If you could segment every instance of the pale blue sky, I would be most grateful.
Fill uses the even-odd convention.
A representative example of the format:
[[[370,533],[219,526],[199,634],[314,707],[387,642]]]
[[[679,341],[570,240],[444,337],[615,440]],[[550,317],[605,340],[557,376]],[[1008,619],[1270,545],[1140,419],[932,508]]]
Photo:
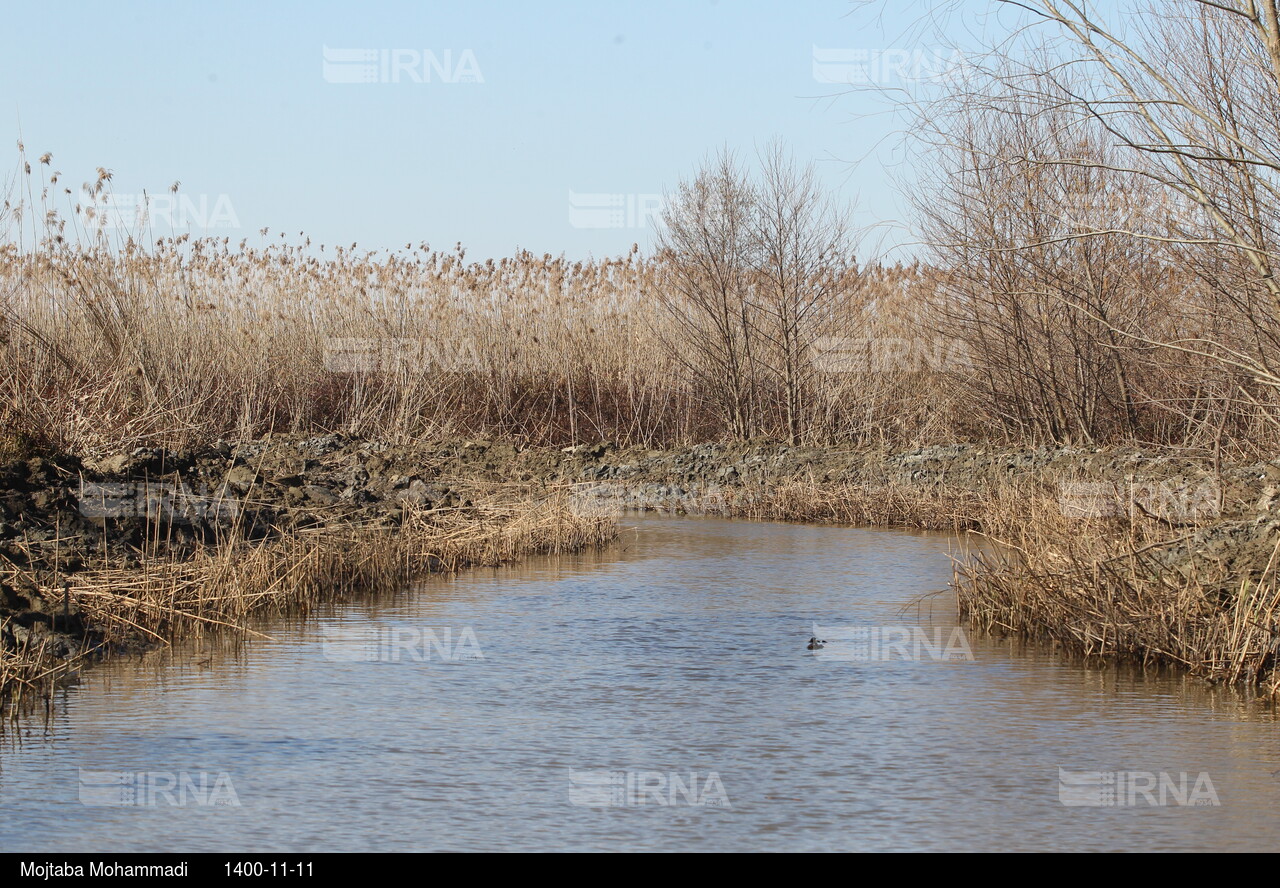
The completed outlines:
[[[192,199],[227,196],[240,229],[219,225],[212,233],[257,239],[258,228],[310,235],[316,241],[384,248],[423,241],[442,249],[462,240],[472,258],[507,255],[519,247],[576,258],[621,253],[634,241],[649,243],[649,228],[581,228],[570,213],[570,192],[646,195],[664,192],[722,144],[749,153],[775,135],[784,137],[801,160],[814,160],[845,200],[861,202],[860,221],[893,221],[904,213],[886,175],[889,148],[854,166],[899,124],[884,116],[864,116],[884,108],[863,93],[823,100],[841,89],[814,79],[814,49],[900,48],[905,22],[876,19],[843,0],[788,3],[739,0],[544,2],[140,2],[108,4],[55,1],[7,5],[0,54],[0,133],[9,152],[0,169],[14,168],[19,124],[31,159],[48,150],[74,192],[100,165],[112,169],[119,193],[162,192],[176,179]],[[335,83],[325,79],[322,48],[430,50],[439,60],[471,50],[483,83],[413,82]]]

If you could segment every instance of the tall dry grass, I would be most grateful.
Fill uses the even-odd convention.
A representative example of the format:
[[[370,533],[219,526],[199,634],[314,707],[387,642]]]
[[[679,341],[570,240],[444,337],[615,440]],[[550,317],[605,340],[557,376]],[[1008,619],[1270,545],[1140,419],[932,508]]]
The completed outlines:
[[[729,434],[715,413],[712,394],[674,356],[680,340],[669,316],[653,305],[654,264],[638,255],[587,263],[527,254],[498,262],[466,263],[461,254],[412,250],[396,255],[360,254],[344,247],[321,259],[303,246],[234,249],[218,241],[165,241],[152,249],[92,247],[29,254],[0,247],[0,388],[4,393],[2,426],[25,440],[84,455],[144,446],[189,447],[221,438],[252,438],[267,432],[337,431],[399,440],[424,436],[494,435],[551,445],[604,440],[652,447],[721,439]],[[912,371],[821,374],[812,388],[810,438],[900,442],[947,434],[957,409],[949,408],[941,377],[922,366]],[[865,271],[845,322],[870,340],[892,332],[891,304],[905,300],[918,271],[902,268]],[[875,328],[858,317],[876,310]]]
[[[977,528],[987,492],[977,487],[943,483],[923,485],[894,481],[872,484],[846,482],[832,483],[810,477],[787,479],[752,491],[750,495],[737,498],[729,504],[729,513],[734,517],[814,523],[829,523],[853,526],[903,527],[916,529],[961,532]]]
[[[525,252],[502,260],[468,261],[464,248],[440,252],[423,243],[384,253],[259,235],[241,240],[160,236],[147,229],[94,229],[83,207],[55,209],[62,181],[47,155],[33,165],[24,156],[0,216],[0,428],[6,429],[0,448],[13,452],[43,446],[86,455],[156,444],[180,449],[223,438],[252,438],[267,432],[344,432],[392,439],[487,435],[555,445],[607,440],[647,447],[731,438],[735,431],[718,410],[723,377],[691,361],[693,330],[663,291],[673,257],[639,254],[581,262]],[[835,297],[805,310],[803,324],[789,314],[786,343],[760,331],[750,383],[756,416],[752,434],[817,442],[837,440],[896,445],[979,434],[954,373],[938,371],[932,331],[922,330],[920,312],[934,286],[934,272],[917,266],[856,266],[846,257]],[[84,189],[98,200],[110,194],[110,174],[104,170]]]
[[[950,183],[970,217],[987,201],[1001,200],[986,229],[939,200],[935,227],[954,248],[933,265],[860,265],[849,256],[825,261],[820,224],[813,256],[779,253],[783,273],[746,263],[734,297],[743,315],[724,341],[750,349],[727,380],[706,329],[714,320],[672,282],[689,284],[688,258],[667,251],[578,262],[525,252],[501,260],[469,261],[463,248],[441,251],[422,244],[381,252],[259,235],[241,240],[160,236],[148,229],[94,229],[83,208],[55,208],[61,178],[46,155],[33,165],[22,156],[0,219],[0,455],[47,447],[89,456],[156,444],[181,450],[223,438],[334,431],[399,440],[422,437],[491,436],[558,445],[607,440],[653,448],[756,435],[799,443],[900,447],[942,442],[1140,442],[1217,446],[1225,438],[1256,445],[1270,439],[1271,396],[1213,361],[1168,355],[1108,327],[1164,339],[1222,321],[1198,278],[1154,254],[1103,241],[1066,241],[1061,248],[1014,250],[1050,211],[1024,210],[1054,188],[1072,195],[1089,183],[1025,182],[1023,201],[987,181]],[[732,384],[751,422],[725,414],[725,389]],[[109,193],[111,175],[104,169],[85,190],[99,198]],[[785,181],[773,195],[785,204]]]
[[[1041,480],[985,501],[977,517],[991,544],[956,566],[956,583],[961,612],[978,630],[1049,640],[1075,656],[1127,659],[1147,665],[1173,665],[1215,682],[1245,686],[1273,696],[1280,694],[1280,540],[1266,525],[1249,522],[1233,528],[1187,520],[1176,527],[1140,512],[1129,516],[1079,517],[1065,513],[1051,488]]]
[[[262,542],[233,537],[199,549],[190,557],[143,556],[139,566],[101,564],[75,574],[68,589],[85,632],[84,648],[74,657],[54,658],[50,637],[30,635],[13,651],[0,644],[0,699],[10,698],[17,712],[24,698],[39,697],[88,659],[137,645],[164,644],[203,633],[254,633],[252,620],[263,615],[284,613],[305,614],[324,601],[396,591],[427,573],[450,573],[472,566],[497,565],[535,554],[560,554],[607,543],[617,535],[617,523],[609,517],[584,515],[570,508],[566,494],[536,500],[482,505],[473,509],[407,513],[395,527],[323,526],[282,534]],[[48,576],[26,576],[46,600],[60,600],[65,591]]]

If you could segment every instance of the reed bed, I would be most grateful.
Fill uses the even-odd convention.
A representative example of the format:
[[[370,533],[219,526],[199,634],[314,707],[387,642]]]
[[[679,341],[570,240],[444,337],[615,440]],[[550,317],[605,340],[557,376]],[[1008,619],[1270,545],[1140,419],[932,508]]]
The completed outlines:
[[[977,630],[1049,640],[1071,655],[1129,660],[1146,665],[1173,665],[1212,681],[1243,686],[1271,696],[1280,695],[1280,583],[1277,576],[1280,536],[1263,524],[1249,523],[1235,529],[1248,542],[1236,541],[1220,555],[1213,542],[1224,528],[1192,525],[1175,529],[1142,517],[1075,518],[1064,516],[1057,502],[1046,496],[1026,499],[1016,516],[995,502],[981,516],[982,531],[994,543],[954,566],[960,612]]]
[[[826,483],[810,478],[792,479],[754,489],[749,496],[738,497],[729,502],[729,513],[734,516],[754,519],[817,523],[830,523],[854,526],[879,526],[961,531],[975,528],[983,497],[980,490],[941,484],[920,485],[900,482],[875,484]]]
[[[29,634],[21,645],[11,649],[5,645],[0,645],[0,706],[6,705],[10,699],[19,705],[25,696],[30,697],[46,691],[58,680],[71,672],[76,664],[89,655],[90,647],[87,641],[78,653],[66,660],[56,658],[51,650],[52,646],[48,638],[34,639]],[[0,620],[0,632],[5,632],[11,628],[12,620]]]
[[[724,245],[726,255],[699,255],[697,243],[584,261],[525,251],[501,259],[469,260],[464,246],[441,250],[424,243],[377,251],[261,232],[238,240],[159,232],[147,227],[94,229],[91,207],[75,204],[49,154],[32,163],[20,147],[19,169],[0,208],[0,455],[49,450],[96,458],[148,445],[180,450],[265,435],[338,432],[399,442],[421,438],[486,437],[557,446],[605,441],[653,448],[762,437],[802,444],[908,448],[924,444],[978,441],[1006,444],[1133,442],[1211,447],[1224,442],[1256,447],[1276,439],[1272,391],[1241,378],[1238,368],[1150,343],[1182,340],[1228,323],[1195,279],[1147,256],[1115,251],[1098,269],[1063,254],[1048,268],[1007,270],[998,264],[982,277],[968,260],[883,264],[855,260],[850,242],[809,254],[784,241],[773,280],[756,241]],[[718,309],[702,272],[731,259],[741,271]],[[81,190],[99,203],[110,197],[111,171],[103,170]],[[1106,305],[1076,304],[1094,279],[1107,280]],[[1231,340],[1260,338],[1230,325],[1221,334]],[[743,196],[761,188],[743,172]],[[1116,309],[1118,329],[1096,320]]]
[[[687,364],[688,334],[652,297],[663,272],[659,261],[636,254],[587,262],[527,254],[481,263],[421,245],[390,253],[283,243],[236,247],[221,240],[163,239],[154,247],[96,245],[22,251],[0,241],[0,424],[6,431],[0,452],[45,449],[93,458],[151,445],[182,451],[222,440],[252,440],[269,433],[300,435],[336,432],[397,442],[428,438],[485,437],[559,446],[608,440],[652,448],[723,439],[731,433],[715,406],[717,392]],[[900,374],[870,371],[809,374],[807,439],[910,440],[923,433],[945,438],[941,425],[951,413],[937,402],[943,375],[923,371]],[[860,270],[853,293],[823,321],[825,331],[867,339],[896,336],[921,275],[907,266]],[[765,378],[755,381],[762,433],[784,434],[776,387]],[[886,425],[882,404],[917,404]]]
[[[75,573],[72,593],[91,642],[77,656],[55,663],[42,641],[0,653],[0,699],[11,694],[16,705],[26,695],[43,693],[88,658],[124,647],[169,643],[206,632],[254,633],[250,620],[264,614],[306,613],[322,601],[396,591],[423,574],[454,572],[471,566],[496,565],[534,554],[556,554],[604,544],[617,536],[616,523],[605,517],[576,515],[563,496],[538,501],[429,512],[411,511],[397,527],[318,527],[284,534],[264,542],[233,540],[201,549],[190,558],[145,558],[140,567],[106,566]],[[40,585],[45,596],[61,595],[61,589]]]

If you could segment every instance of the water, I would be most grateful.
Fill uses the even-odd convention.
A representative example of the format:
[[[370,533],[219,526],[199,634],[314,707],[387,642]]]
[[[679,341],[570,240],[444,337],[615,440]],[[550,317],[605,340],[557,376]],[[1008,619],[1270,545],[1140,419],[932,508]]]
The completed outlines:
[[[1280,726],[1269,710],[1181,678],[1084,667],[1009,641],[968,638],[972,659],[940,660],[930,645],[905,648],[922,659],[873,662],[841,658],[855,649],[838,640],[821,653],[805,650],[812,627],[919,628],[926,639],[953,642],[953,598],[944,594],[957,541],[944,535],[698,519],[636,518],[622,542],[606,551],[435,580],[393,598],[344,605],[299,625],[278,620],[260,627],[272,637],[230,647],[191,646],[101,666],[65,694],[47,723],[32,718],[0,739],[0,851],[38,851],[643,850],[1270,850],[1280,838]],[[1156,791],[1103,794],[1117,771],[1156,781]],[[1063,784],[1060,770],[1095,773],[1084,787]],[[123,771],[133,784],[102,786]]]

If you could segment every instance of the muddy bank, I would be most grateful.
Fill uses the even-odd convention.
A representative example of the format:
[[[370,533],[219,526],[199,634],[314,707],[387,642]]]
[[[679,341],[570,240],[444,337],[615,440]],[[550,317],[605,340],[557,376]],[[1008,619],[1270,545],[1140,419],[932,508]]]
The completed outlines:
[[[487,503],[563,496],[577,512],[596,515],[631,508],[865,523],[972,526],[989,497],[1016,491],[1057,499],[1060,509],[1160,522],[1181,541],[1165,555],[1172,563],[1211,558],[1240,576],[1263,569],[1280,531],[1280,466],[1272,461],[1216,467],[1204,457],[1115,449],[936,447],[899,453],[793,447],[770,443],[703,445],[676,451],[621,450],[606,443],[564,449],[522,448],[504,442],[454,441],[402,445],[332,436],[218,445],[202,453],[181,454],[144,449],[91,462],[62,456],[14,461],[0,468],[0,643],[9,653],[38,642],[55,657],[72,657],[99,642],[83,613],[78,581],[85,571],[106,568],[129,570],[153,560],[178,561],[233,541],[268,541],[315,529],[396,529],[407,517],[467,514]],[[912,517],[945,503],[941,517]]]
[[[179,625],[222,625],[256,610],[324,597],[317,591],[331,575],[336,593],[398,584],[418,573],[500,561],[540,551],[562,551],[608,539],[613,534],[603,520],[580,520],[550,491],[538,496],[488,482],[482,465],[473,472],[458,469],[471,464],[475,448],[454,445],[406,450],[379,443],[328,436],[297,441],[261,441],[238,445],[221,443],[203,452],[185,455],[146,448],[92,462],[64,456],[29,458],[0,466],[0,689],[16,677],[46,674],[49,665],[152,644],[179,633]],[[204,578],[224,584],[239,573],[240,587],[220,589],[215,597],[193,594]],[[239,602],[255,584],[261,587],[263,601]],[[291,570],[289,559],[310,559],[305,570]]]

